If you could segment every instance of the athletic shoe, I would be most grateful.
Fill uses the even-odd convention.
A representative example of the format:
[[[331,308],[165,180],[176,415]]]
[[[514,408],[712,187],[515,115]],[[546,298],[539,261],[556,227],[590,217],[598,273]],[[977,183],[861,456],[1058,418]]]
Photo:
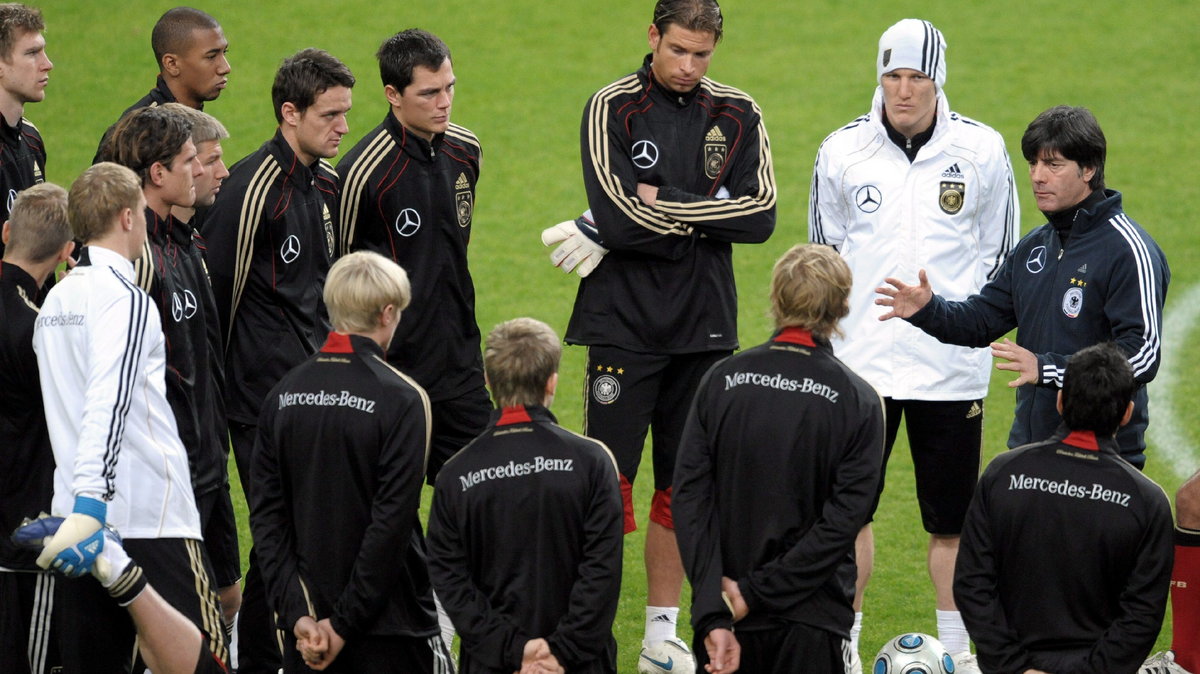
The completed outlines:
[[[1191,674],[1181,666],[1175,663],[1173,652],[1168,650],[1156,653],[1146,660],[1138,670],[1138,674]]]
[[[638,664],[638,674],[695,674],[696,669],[695,660],[690,650],[684,642],[676,637],[642,648]]]
[[[955,666],[955,674],[982,674],[978,664],[976,656],[968,651],[965,651],[951,656]]]

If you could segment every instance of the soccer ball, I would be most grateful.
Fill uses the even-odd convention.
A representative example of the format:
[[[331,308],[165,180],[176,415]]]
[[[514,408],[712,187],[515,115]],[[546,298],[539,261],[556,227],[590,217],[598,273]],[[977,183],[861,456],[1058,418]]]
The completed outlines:
[[[670,639],[642,649],[638,662],[638,674],[693,674],[696,669],[694,656],[684,643],[678,639]]]
[[[872,674],[955,674],[955,664],[945,647],[936,639],[929,635],[918,633],[910,633],[897,636],[884,645],[875,657]]]

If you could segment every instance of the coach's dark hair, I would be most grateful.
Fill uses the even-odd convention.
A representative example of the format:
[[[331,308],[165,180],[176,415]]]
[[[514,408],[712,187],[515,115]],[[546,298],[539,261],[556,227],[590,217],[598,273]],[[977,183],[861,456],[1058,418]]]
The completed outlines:
[[[180,154],[182,146],[191,138],[192,124],[188,118],[174,111],[158,106],[135,109],[123,116],[101,149],[100,160],[113,162],[131,169],[139,178],[143,187],[147,184],[151,167],[157,162],[171,170],[174,159]]]
[[[153,52],[160,72],[163,66],[163,57],[167,54],[182,54],[190,45],[193,32],[197,30],[213,29],[220,30],[221,26],[212,16],[200,10],[189,7],[176,7],[165,12],[153,27],[151,38]]]
[[[1127,358],[1113,342],[1105,342],[1079,351],[1068,360],[1062,391],[1062,417],[1071,430],[1090,430],[1103,437],[1109,437],[1116,433],[1138,386]]]
[[[415,67],[422,66],[437,71],[444,62],[451,59],[450,49],[440,38],[424,30],[412,28],[397,33],[383,42],[375,55],[379,62],[381,79],[384,85],[391,85],[401,94],[412,81],[412,74]]]
[[[272,99],[277,122],[283,122],[281,106],[286,102],[292,103],[299,112],[303,112],[314,103],[317,97],[331,87],[341,86],[352,88],[355,83],[355,79],[349,68],[339,60],[323,50],[312,48],[307,48],[284,60],[276,74],[272,89]]]
[[[1032,162],[1044,153],[1057,151],[1066,159],[1076,162],[1081,169],[1091,168],[1095,171],[1088,185],[1094,190],[1104,189],[1104,167],[1106,156],[1106,139],[1094,115],[1086,108],[1061,105],[1046,110],[1031,122],[1024,133],[1021,143],[1022,153],[1026,161]]]
[[[40,10],[36,8],[17,3],[2,3],[0,7],[0,57],[6,62],[11,62],[12,52],[18,39],[28,32],[41,32],[45,30],[44,20]]]
[[[716,0],[658,0],[655,7],[652,22],[661,34],[665,34],[670,24],[675,24],[687,30],[713,33],[715,42],[719,42],[723,34],[723,16]]]

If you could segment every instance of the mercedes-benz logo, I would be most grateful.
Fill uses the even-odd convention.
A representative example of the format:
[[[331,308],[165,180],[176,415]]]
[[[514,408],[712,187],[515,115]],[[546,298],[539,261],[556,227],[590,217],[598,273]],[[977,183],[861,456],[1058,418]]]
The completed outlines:
[[[418,231],[421,225],[421,220],[419,215],[413,208],[404,208],[397,216],[395,222],[395,228],[397,233],[401,236],[406,237],[410,237]]]
[[[855,201],[859,209],[866,213],[873,213],[881,207],[882,197],[881,192],[873,185],[866,185],[858,190],[855,197]]]
[[[280,250],[281,257],[284,263],[289,264],[297,259],[300,255],[301,247],[299,238],[295,235],[288,236]]]
[[[641,169],[648,169],[654,166],[658,162],[659,152],[657,147],[652,141],[646,140],[641,140],[634,143],[632,150],[632,160],[635,166]]]
[[[171,305],[172,315],[173,319],[177,322],[187,319],[191,319],[196,313],[198,306],[195,296],[190,290],[185,289],[181,295],[179,292],[173,292]]]
[[[1043,270],[1045,266],[1047,253],[1045,246],[1038,246],[1031,251],[1026,263],[1027,270],[1032,274],[1036,274]]]

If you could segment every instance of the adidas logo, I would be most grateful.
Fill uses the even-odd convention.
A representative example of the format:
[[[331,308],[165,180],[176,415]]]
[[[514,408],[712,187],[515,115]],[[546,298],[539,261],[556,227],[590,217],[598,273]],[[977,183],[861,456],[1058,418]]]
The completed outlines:
[[[965,179],[960,170],[959,166],[955,163],[946,169],[940,176],[944,178],[951,178],[961,180]]]
[[[714,125],[707,134],[705,138],[706,142],[717,142],[722,143],[726,142],[726,138],[717,125]]]
[[[465,175],[465,173],[460,173],[456,181],[455,186],[455,190],[466,190],[470,189],[470,184]]]
[[[652,618],[650,622],[655,623],[662,623],[675,624],[675,621],[671,619],[670,615],[664,614],[658,614]]]
[[[978,416],[982,414],[983,412],[982,406],[977,402],[973,402],[966,416],[967,420]]]
[[[1086,263],[1082,265],[1077,269],[1077,273],[1082,274],[1086,274],[1087,270],[1087,265]]]

